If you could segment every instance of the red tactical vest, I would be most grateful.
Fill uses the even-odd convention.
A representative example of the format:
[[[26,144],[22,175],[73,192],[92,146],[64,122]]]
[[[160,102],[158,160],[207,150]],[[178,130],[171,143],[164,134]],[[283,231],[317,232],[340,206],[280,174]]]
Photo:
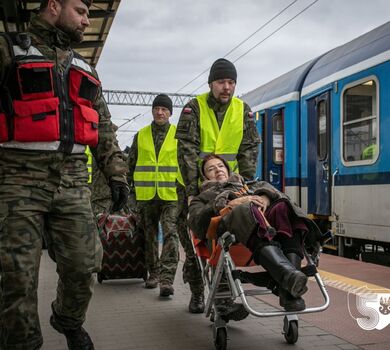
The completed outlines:
[[[73,52],[66,67],[63,72],[56,69],[55,63],[43,55],[33,44],[23,48],[15,43],[15,39],[10,36],[8,38],[13,59],[12,65],[3,84],[8,96],[1,95],[2,105],[0,112],[0,144],[5,147],[46,150],[61,150],[65,152],[74,152],[74,145],[88,145],[94,147],[98,142],[98,131],[99,115],[93,107],[101,83],[93,75],[91,66],[80,56]],[[8,99],[8,103],[3,103],[4,99]]]

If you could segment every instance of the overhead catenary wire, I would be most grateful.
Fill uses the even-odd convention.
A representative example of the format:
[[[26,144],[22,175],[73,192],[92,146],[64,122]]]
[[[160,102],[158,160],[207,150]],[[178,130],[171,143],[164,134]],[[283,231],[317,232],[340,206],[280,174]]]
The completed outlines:
[[[299,0],[294,0],[279,12],[266,22],[263,24],[248,36],[224,55],[223,58],[227,58],[226,57],[233,52],[243,44],[273,21],[289,8],[295,3]],[[210,67],[208,67],[191,80],[176,91],[177,94],[179,92],[203,75],[209,71]]]
[[[261,26],[255,31],[250,35],[234,47],[227,53],[223,56],[224,58],[226,57],[233,52],[243,44],[246,42],[261,30],[264,28],[274,20],[278,17],[284,12],[298,1],[299,0],[294,0],[288,5],[284,8],[277,14]]]
[[[139,118],[140,117],[142,117],[149,113],[150,113],[149,110],[146,111],[142,113],[139,113],[133,117],[129,119],[126,120],[128,121],[124,123],[118,127],[118,131],[123,132],[127,132],[128,129],[122,130],[120,130],[122,127],[135,120]]]
[[[237,49],[246,42],[252,37],[264,28],[278,17],[284,12],[298,1],[299,0],[294,0],[286,6],[280,11],[275,15],[263,24],[243,40],[226,53],[223,57],[225,58],[226,57]],[[184,85],[179,89],[174,93],[176,93],[180,92],[183,89],[199,78],[201,76],[207,72],[209,71],[210,67],[209,67],[203,71],[190,81]],[[144,112],[143,114],[139,114],[131,119],[132,122],[133,121],[138,118],[147,114],[149,112]],[[128,121],[119,126],[117,131],[126,132],[126,130],[119,130],[120,129],[124,126],[130,122],[130,121]],[[205,84],[203,84],[195,90],[193,91],[196,91]]]
[[[265,41],[274,35],[315,4],[320,0],[315,0],[300,11],[277,28],[267,36],[260,41],[254,45],[233,61],[234,63],[236,62],[248,54]],[[284,8],[277,14],[253,32],[246,38],[234,47],[226,54],[225,54],[224,58],[230,54],[256,34],[262,29],[264,29],[267,25],[273,21],[294,4],[299,0],[294,0]],[[206,70],[199,74],[193,79],[175,92],[177,93],[189,85],[205,73],[209,71],[210,67],[206,69]],[[142,114],[139,114],[129,120],[118,127],[118,130],[125,125],[131,121],[133,121],[141,116],[147,115],[148,111],[147,111]],[[203,83],[190,93],[193,94],[207,83]],[[124,129],[123,132],[127,132]]]
[[[267,36],[253,46],[233,61],[233,63],[237,62],[239,60],[255,49],[257,47],[265,41],[274,35],[291,22],[299,16],[306,11],[312,6],[320,0],[315,0],[307,6],[291,18],[285,22]],[[202,83],[203,84],[199,86],[195,89],[190,93],[193,94],[207,83]]]
[[[140,116],[140,113],[135,116],[131,118],[127,119],[127,121],[122,124],[119,126],[118,125],[118,130],[124,126],[132,121],[133,121]]]
[[[253,46],[237,58],[232,62],[236,62],[240,59],[245,56],[254,49],[270,37],[275,34],[284,27],[291,22],[300,15],[306,11],[312,6],[320,0],[315,0],[307,6],[290,19],[283,24],[274,31],[259,42]]]

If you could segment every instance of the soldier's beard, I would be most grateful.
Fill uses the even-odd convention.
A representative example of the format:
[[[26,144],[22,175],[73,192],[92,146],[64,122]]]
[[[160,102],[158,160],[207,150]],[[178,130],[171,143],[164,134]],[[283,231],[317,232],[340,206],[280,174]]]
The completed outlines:
[[[211,91],[211,92],[216,101],[222,105],[226,105],[226,104],[230,103],[231,99],[233,95],[233,93],[229,94],[224,94],[223,98],[222,96],[221,98],[221,92],[220,94],[216,94],[216,92],[212,90]],[[230,96],[227,96],[228,95]]]
[[[72,42],[74,42],[78,43],[82,42],[84,37],[83,35],[83,31],[78,28],[76,28],[72,27],[65,22],[61,16],[60,17],[56,23],[56,27],[68,35]]]
[[[228,96],[224,96],[222,99],[220,96],[216,97],[214,96],[217,102],[218,102],[222,105],[226,105],[226,104],[230,103],[231,99],[231,96],[227,97]]]

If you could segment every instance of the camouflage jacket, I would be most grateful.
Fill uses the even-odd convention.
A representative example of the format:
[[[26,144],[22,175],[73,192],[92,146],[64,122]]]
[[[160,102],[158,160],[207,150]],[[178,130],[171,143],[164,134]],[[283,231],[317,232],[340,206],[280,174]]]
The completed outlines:
[[[97,166],[95,161],[93,161],[92,174],[92,182],[90,186],[91,190],[91,202],[96,202],[108,200],[111,200],[111,191],[106,179],[104,175]]]
[[[134,136],[132,145],[131,145],[128,157],[128,175],[127,179],[130,186],[134,191],[133,176],[138,157],[138,133]],[[153,140],[155,148],[156,156],[158,157],[159,152],[167,134],[170,126],[169,122],[163,125],[158,125],[154,122],[152,122],[152,132]]]
[[[99,140],[97,146],[91,149],[94,157],[97,161],[98,165],[108,180],[113,180],[126,182],[126,163],[117,142],[114,125],[111,121],[111,116],[103,97],[101,87],[93,107],[99,113]],[[62,31],[37,16],[31,19],[31,24],[27,32],[33,45],[37,47],[47,58],[55,62],[56,70],[62,71],[72,52],[70,38]],[[2,81],[12,62],[11,55],[9,51],[9,47],[4,37],[0,36],[0,81]],[[93,69],[92,74],[98,79],[98,73]]]
[[[198,167],[198,156],[200,152],[200,109],[197,99],[192,99],[183,109],[180,116],[177,128],[176,137],[178,140],[178,160],[180,168],[186,188],[187,196],[196,195],[199,193],[198,186],[198,181],[200,174]],[[237,157],[240,174],[246,179],[253,179],[255,175],[258,155],[258,146],[260,142],[260,138],[258,134],[250,107],[244,102],[244,115],[243,136]],[[214,111],[219,127],[221,127],[227,109],[229,104],[223,105],[217,102],[210,93],[208,99],[208,104]]]

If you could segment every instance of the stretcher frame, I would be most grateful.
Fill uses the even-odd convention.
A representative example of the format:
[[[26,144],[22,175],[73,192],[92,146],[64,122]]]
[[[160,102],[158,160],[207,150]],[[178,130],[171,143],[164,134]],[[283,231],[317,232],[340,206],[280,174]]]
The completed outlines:
[[[217,264],[215,266],[210,263],[210,259],[205,259],[197,253],[197,257],[202,273],[203,280],[208,292],[205,308],[205,316],[209,318],[213,323],[213,338],[216,349],[223,350],[227,349],[227,322],[219,312],[215,304],[216,299],[229,299],[233,300],[240,298],[245,309],[249,314],[258,317],[267,317],[284,316],[283,334],[288,343],[293,344],[298,340],[298,315],[303,314],[320,312],[326,310],[330,303],[330,298],[323,281],[317,269],[320,255],[322,251],[320,243],[318,243],[318,248],[311,256],[304,247],[304,256],[307,262],[307,266],[302,268],[303,272],[310,277],[314,277],[324,299],[323,305],[307,308],[301,311],[287,311],[281,310],[264,312],[256,310],[252,307],[248,301],[248,296],[253,296],[270,294],[273,292],[265,287],[245,291],[239,276],[235,271],[239,271],[236,266],[230,253],[230,248],[235,242],[235,236],[229,232],[225,232],[217,241],[217,245],[221,248]],[[226,275],[226,283],[229,291],[219,292],[217,287],[221,286],[222,275]]]

